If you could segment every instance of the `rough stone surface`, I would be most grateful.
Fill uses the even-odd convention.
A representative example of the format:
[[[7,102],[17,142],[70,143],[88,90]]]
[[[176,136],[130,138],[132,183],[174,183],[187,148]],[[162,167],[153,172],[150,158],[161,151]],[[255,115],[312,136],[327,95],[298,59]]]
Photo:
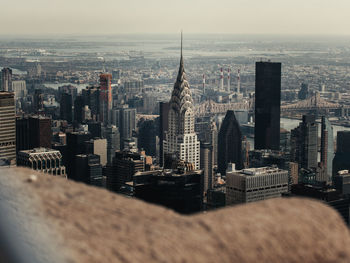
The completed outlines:
[[[35,231],[45,233],[45,240],[49,240],[41,250],[54,250],[62,257],[64,262],[272,262],[350,262],[350,238],[349,231],[339,215],[331,208],[319,202],[305,199],[276,199],[223,209],[191,216],[183,216],[164,208],[114,194],[105,190],[47,175],[38,175],[37,180],[28,180],[30,172],[16,168],[0,169],[0,201],[9,204],[16,212],[18,216],[40,223],[41,227]],[[33,245],[34,250],[40,250],[37,246]],[[47,253],[46,257],[53,254]]]

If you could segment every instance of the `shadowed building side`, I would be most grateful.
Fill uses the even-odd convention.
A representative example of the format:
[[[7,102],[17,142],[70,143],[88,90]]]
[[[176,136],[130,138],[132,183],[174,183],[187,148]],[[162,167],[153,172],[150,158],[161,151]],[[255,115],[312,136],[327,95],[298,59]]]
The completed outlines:
[[[218,136],[218,172],[224,175],[228,166],[228,163],[235,163],[236,169],[240,170],[243,168],[242,149],[242,135],[240,129],[239,124],[235,116],[234,111],[227,111],[226,115],[220,129]]]

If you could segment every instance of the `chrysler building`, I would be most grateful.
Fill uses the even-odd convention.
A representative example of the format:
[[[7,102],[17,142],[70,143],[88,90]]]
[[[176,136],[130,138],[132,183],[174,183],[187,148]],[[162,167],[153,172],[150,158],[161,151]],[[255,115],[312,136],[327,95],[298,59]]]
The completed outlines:
[[[170,107],[168,117],[168,129],[165,140],[163,142],[164,154],[175,154],[178,159],[192,163],[195,169],[199,169],[200,161],[200,143],[197,138],[194,128],[195,117],[194,112],[193,101],[188,81],[186,80],[186,76],[184,68],[182,50],[182,33],[181,35],[181,54],[179,70],[170,101]]]

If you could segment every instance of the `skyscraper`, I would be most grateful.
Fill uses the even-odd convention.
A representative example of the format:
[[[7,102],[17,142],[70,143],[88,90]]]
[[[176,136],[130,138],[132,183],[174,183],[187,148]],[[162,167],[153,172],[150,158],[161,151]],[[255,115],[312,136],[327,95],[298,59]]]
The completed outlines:
[[[1,91],[12,91],[12,69],[8,68],[3,68],[1,72]]]
[[[350,170],[350,131],[338,131],[337,134],[337,142],[336,153],[333,160],[333,166],[332,170],[333,180],[336,175],[337,175],[338,171],[343,170]]]
[[[112,164],[113,158],[115,156],[115,152],[118,150],[120,150],[120,135],[119,131],[117,127],[113,125],[108,125],[105,131],[105,135],[107,140],[107,164]]]
[[[136,109],[134,108],[129,108],[128,105],[123,105],[119,108],[115,109],[113,109],[112,114],[111,123],[116,126],[118,127],[120,135],[120,143],[121,149],[124,149],[124,141],[127,140],[131,139],[133,136],[133,131],[136,130]]]
[[[163,141],[164,141],[166,137],[166,133],[168,129],[168,116],[170,107],[170,103],[168,102],[160,102],[159,105],[160,118],[159,131],[159,141],[160,145],[159,156],[159,162],[162,167],[164,165],[163,158],[164,154],[162,153],[164,152],[163,147]]]
[[[280,138],[280,111],[281,89],[281,63],[263,62],[256,62],[255,100],[255,137],[254,141],[255,149],[266,149],[279,150]]]
[[[204,194],[206,194],[208,190],[212,189],[214,184],[214,170],[213,172],[214,164],[214,159],[213,146],[209,143],[202,143],[201,141],[200,150],[200,169],[203,170],[204,182]]]
[[[332,173],[332,166],[334,155],[333,131],[333,130],[332,126],[328,119],[324,116],[322,116],[321,131],[321,162],[326,171],[329,178],[330,179],[331,179]]]
[[[109,123],[110,110],[112,109],[112,92],[111,87],[112,75],[110,74],[101,74],[100,77],[100,121],[106,125]]]
[[[308,169],[312,169],[312,168],[316,169],[318,167],[317,160],[318,149],[317,148],[318,132],[316,120],[315,121],[315,116],[311,115],[304,115],[303,120],[299,125],[299,126],[291,131],[291,160],[297,162],[300,168]]]
[[[194,165],[195,169],[199,169],[200,159],[200,143],[194,130],[194,113],[192,97],[188,81],[187,83],[184,67],[182,52],[182,37],[181,40],[181,54],[179,70],[170,101],[170,106],[168,118],[168,131],[166,135],[166,140],[163,141],[163,146],[164,154],[171,155],[175,154],[178,159],[186,161]]]
[[[61,93],[60,104],[60,117],[62,120],[66,120],[69,123],[71,123],[73,119],[72,104],[72,95],[71,95],[67,93],[63,93],[62,95]]]
[[[243,167],[242,144],[242,137],[240,129],[238,122],[235,117],[234,111],[229,110],[227,112],[220,129],[218,136],[218,170],[222,175],[226,174],[226,170],[229,163],[235,163],[236,169],[241,170]]]
[[[16,126],[15,107],[14,94],[9,92],[0,92],[0,165],[14,164],[16,161]]]

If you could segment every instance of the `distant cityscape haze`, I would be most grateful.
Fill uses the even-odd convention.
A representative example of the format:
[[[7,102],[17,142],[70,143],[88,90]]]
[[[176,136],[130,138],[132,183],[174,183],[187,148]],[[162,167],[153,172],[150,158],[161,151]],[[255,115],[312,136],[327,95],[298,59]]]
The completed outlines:
[[[347,15],[350,8],[350,2],[346,0],[329,1],[329,0],[288,1],[268,0],[264,1],[254,0],[245,1],[241,0],[230,1],[226,0],[215,1],[205,0],[181,0],[175,1],[153,0],[143,1],[139,0],[121,1],[103,0],[99,1],[85,0],[77,0],[71,1],[65,0],[57,1],[33,0],[29,1],[20,0],[16,1],[2,1],[1,5],[2,13],[0,17],[0,23],[4,25],[0,29],[0,35],[61,34],[109,34],[132,33],[176,33],[182,29],[187,33],[218,33],[241,34],[274,34],[331,35],[349,35],[350,20]]]

